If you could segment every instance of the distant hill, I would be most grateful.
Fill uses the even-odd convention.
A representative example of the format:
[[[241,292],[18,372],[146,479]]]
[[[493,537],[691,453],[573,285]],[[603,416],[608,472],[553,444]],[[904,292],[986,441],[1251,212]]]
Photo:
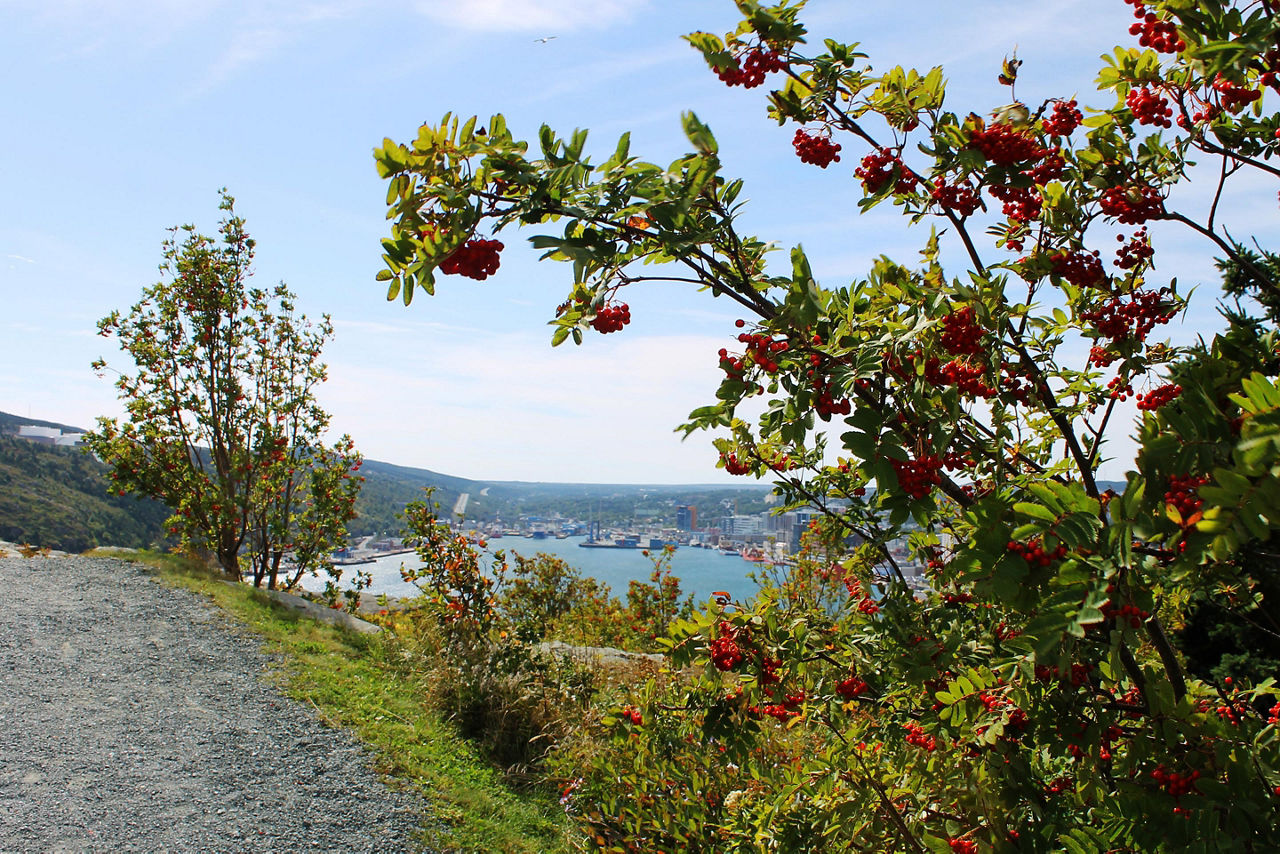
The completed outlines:
[[[20,426],[33,426],[59,429],[65,433],[81,433],[86,432],[84,429],[57,423],[23,417],[0,412],[0,435],[7,434],[16,434]]]
[[[7,435],[0,435],[0,539],[78,553],[100,545],[144,547],[163,540],[168,509],[153,500],[109,494],[105,465],[78,449],[39,444]],[[27,425],[63,427],[45,422],[22,421]]]
[[[466,519],[481,521],[503,520],[514,523],[519,516],[549,517],[556,515],[614,525],[643,521],[674,523],[676,504],[695,504],[702,519],[709,520],[727,514],[764,512],[771,486],[754,481],[738,485],[657,485],[538,483],[503,481],[476,481],[423,469],[366,459],[360,473],[366,478],[349,529],[352,536],[399,533],[403,524],[399,517],[407,503],[425,498],[425,488],[435,487],[434,498],[447,519],[462,493],[467,493]],[[96,545],[143,546],[163,540],[167,510],[157,502],[108,493],[105,466],[80,450],[37,444],[16,437],[19,426],[51,427],[67,433],[86,432],[82,428],[0,412],[0,539],[81,552]]]

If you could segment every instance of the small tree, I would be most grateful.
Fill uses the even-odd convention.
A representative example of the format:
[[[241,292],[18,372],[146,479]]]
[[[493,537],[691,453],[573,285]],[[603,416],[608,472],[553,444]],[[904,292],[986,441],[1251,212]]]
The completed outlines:
[[[249,287],[254,244],[233,209],[234,199],[222,191],[220,240],[200,234],[190,225],[173,229],[164,245],[161,281],[143,291],[143,299],[123,315],[116,311],[98,323],[102,336],[115,337],[136,366],[132,373],[121,373],[115,383],[128,414],[124,419],[100,418],[98,430],[86,437],[89,448],[111,467],[111,478],[120,494],[131,491],[159,499],[174,511],[167,526],[188,547],[211,550],[226,573],[238,581],[244,577],[240,554],[247,549],[254,586],[292,586],[305,573],[325,569],[337,576],[327,556],[344,541],[361,480],[355,473],[361,462],[348,436],[327,448],[320,442],[330,417],[315,401],[314,390],[326,377],[319,355],[333,329],[327,317],[317,326],[295,311],[294,296],[283,283],[269,290]],[[100,359],[92,365],[101,375],[108,363]],[[292,564],[282,577],[285,557]]]

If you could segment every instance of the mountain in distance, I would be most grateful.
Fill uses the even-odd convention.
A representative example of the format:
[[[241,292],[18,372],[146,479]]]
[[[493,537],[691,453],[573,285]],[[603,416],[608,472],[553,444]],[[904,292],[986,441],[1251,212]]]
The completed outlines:
[[[442,519],[450,519],[460,496],[467,493],[465,519],[485,522],[500,519],[514,523],[520,517],[568,517],[610,526],[652,521],[673,524],[676,504],[695,504],[704,520],[733,512],[754,513],[765,511],[771,486],[757,481],[738,486],[535,483],[511,481],[479,481],[368,459],[359,472],[366,478],[356,505],[357,516],[348,526],[351,536],[398,535],[404,525],[400,517],[407,503],[424,499],[430,486]],[[108,491],[107,467],[81,449],[36,443],[15,436],[22,425],[54,428],[66,433],[84,433],[83,428],[0,412],[0,539],[79,552],[98,545],[143,546],[165,543],[164,521],[170,512],[156,501],[120,495]]]

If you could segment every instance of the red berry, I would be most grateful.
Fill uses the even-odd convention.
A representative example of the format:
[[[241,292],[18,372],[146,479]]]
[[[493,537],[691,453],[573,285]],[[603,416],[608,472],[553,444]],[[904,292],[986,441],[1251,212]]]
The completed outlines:
[[[793,145],[802,162],[816,165],[824,169],[832,162],[839,162],[840,158],[838,153],[841,149],[840,144],[833,144],[827,136],[811,136],[802,128],[797,130],[793,140]]]

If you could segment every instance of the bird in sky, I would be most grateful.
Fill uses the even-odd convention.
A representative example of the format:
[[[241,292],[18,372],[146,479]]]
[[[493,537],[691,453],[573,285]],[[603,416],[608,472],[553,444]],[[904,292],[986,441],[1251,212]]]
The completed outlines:
[[[551,36],[537,38],[533,40],[537,43],[545,44],[554,39],[558,38],[558,36],[553,35]]]

